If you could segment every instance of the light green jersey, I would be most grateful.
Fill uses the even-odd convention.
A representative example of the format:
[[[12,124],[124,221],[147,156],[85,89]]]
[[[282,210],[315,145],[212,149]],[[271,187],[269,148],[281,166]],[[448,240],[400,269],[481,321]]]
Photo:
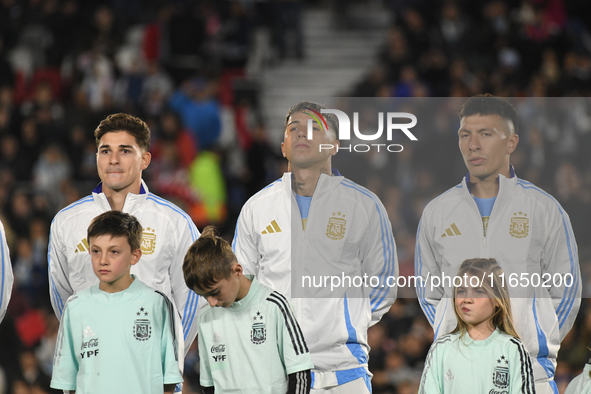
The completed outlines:
[[[466,333],[461,339],[459,333],[445,335],[436,340],[432,345],[426,359],[420,386],[419,394],[463,394],[467,393],[484,394],[531,394],[535,391],[531,357],[520,340],[496,330],[486,340],[474,341]]]
[[[209,387],[214,386],[216,392],[227,392],[247,394],[286,394],[289,374],[313,368],[313,364],[301,330],[295,318],[290,302],[283,296],[253,279],[247,296],[227,308],[207,306],[201,309],[198,318],[198,332],[200,363],[200,381],[202,386]]]
[[[77,394],[95,393],[99,394],[112,393],[163,394],[163,384],[174,384],[183,382],[178,363],[178,349],[174,332],[172,305],[166,296],[150,288],[136,278],[125,291],[110,294],[100,290],[97,285],[73,295],[68,300],[63,314],[55,349],[51,387],[56,389],[75,390]]]
[[[582,373],[574,378],[569,384],[566,389],[565,394],[591,394],[591,364],[586,364]]]

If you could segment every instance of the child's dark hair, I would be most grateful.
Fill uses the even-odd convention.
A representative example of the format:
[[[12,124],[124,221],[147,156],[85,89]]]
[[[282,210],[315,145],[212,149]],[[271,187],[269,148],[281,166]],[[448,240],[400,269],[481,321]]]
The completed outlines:
[[[221,280],[230,277],[233,265],[238,261],[229,243],[220,237],[216,235],[216,230],[214,226],[208,226],[203,231],[200,236],[191,246],[187,252],[184,259],[183,268],[184,277],[188,288],[193,289],[205,290],[213,286]]]
[[[140,248],[142,235],[142,227],[138,220],[133,216],[124,212],[111,210],[104,213],[94,218],[87,231],[87,239],[90,243],[90,238],[105,235],[109,235],[112,237],[117,237],[121,236],[126,237],[132,252]]]
[[[106,133],[124,131],[129,133],[135,138],[138,145],[145,152],[149,151],[150,147],[150,130],[146,123],[140,119],[131,115],[123,113],[111,114],[101,122],[94,132],[97,149],[99,146],[100,140]]]

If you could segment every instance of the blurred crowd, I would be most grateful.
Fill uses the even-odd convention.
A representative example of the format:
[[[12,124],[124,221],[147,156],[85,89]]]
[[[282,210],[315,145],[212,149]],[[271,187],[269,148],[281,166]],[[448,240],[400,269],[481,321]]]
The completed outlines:
[[[144,118],[152,131],[152,162],[143,175],[151,191],[177,204],[189,213],[199,228],[215,223],[229,240],[244,201],[287,170],[278,146],[270,146],[266,130],[257,78],[289,56],[305,62],[305,47],[301,20],[304,7],[325,7],[324,1],[275,1],[1,0],[0,5],[0,218],[6,228],[16,282],[7,316],[0,326],[0,393],[47,393],[58,323],[48,302],[47,251],[50,222],[57,211],[89,193],[98,181],[92,131],[106,115],[122,111]],[[483,92],[518,98],[521,143],[511,159],[518,175],[552,193],[570,215],[578,242],[582,272],[589,282],[591,251],[584,241],[591,235],[591,166],[586,158],[591,146],[590,101],[581,100],[572,106],[573,118],[552,116],[552,110],[566,101],[520,101],[519,97],[588,96],[591,86],[591,5],[582,0],[501,0],[481,1],[384,0],[382,5],[392,11],[391,25],[372,69],[361,81],[352,81],[347,95],[354,97],[464,97]],[[414,237],[423,206],[432,198],[458,183],[465,171],[457,145],[457,106],[450,106],[431,118],[433,131],[399,153],[359,155],[354,161],[345,151],[336,156],[333,164],[344,174],[378,194],[389,213],[397,243],[401,275],[413,275]],[[374,393],[415,393],[425,357],[434,335],[412,294],[403,293],[380,323],[369,330]],[[561,348],[556,379],[562,390],[588,359],[587,346],[591,339],[591,304],[584,299],[576,324]],[[195,348],[186,357],[185,392],[198,392],[198,356]],[[347,2],[336,8],[335,18],[347,18]]]
[[[486,91],[501,97],[523,96],[540,97],[573,96],[588,96],[591,89],[591,61],[590,50],[591,4],[582,0],[492,0],[476,2],[453,0],[429,1],[387,0],[392,12],[392,23],[375,67],[352,91],[353,95],[361,97],[385,96],[408,97],[446,97],[450,96],[467,97]]]

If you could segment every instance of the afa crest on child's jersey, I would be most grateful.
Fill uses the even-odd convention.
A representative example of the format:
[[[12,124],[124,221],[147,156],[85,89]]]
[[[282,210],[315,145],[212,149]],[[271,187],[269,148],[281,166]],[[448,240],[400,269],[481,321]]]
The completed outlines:
[[[529,232],[529,219],[527,216],[527,214],[520,211],[519,213],[514,213],[512,218],[510,224],[509,232],[512,237],[519,238],[524,238],[528,236]]]
[[[141,307],[136,314],[137,318],[134,322],[133,330],[133,334],[136,339],[140,341],[144,341],[148,340],[151,336],[151,328],[150,321],[148,318],[148,313],[145,308]]]
[[[149,255],[155,252],[156,244],[156,238],[155,229],[148,227],[147,229],[143,229],[142,235],[141,246],[140,245],[141,250],[144,255]]]
[[[506,389],[509,384],[509,374],[508,361],[505,356],[501,356],[497,361],[493,373],[493,383],[496,388],[501,389]]]
[[[326,232],[326,236],[331,239],[336,240],[340,240],[344,237],[346,229],[346,225],[345,214],[340,212],[333,212],[331,217],[329,218],[327,227]]]
[[[251,333],[251,342],[257,345],[264,343],[266,339],[266,329],[265,324],[263,320],[263,315],[258,311],[253,317],[253,323]]]

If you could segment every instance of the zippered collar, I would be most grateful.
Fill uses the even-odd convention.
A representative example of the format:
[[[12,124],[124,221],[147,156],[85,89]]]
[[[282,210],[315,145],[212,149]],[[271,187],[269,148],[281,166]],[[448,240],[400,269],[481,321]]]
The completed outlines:
[[[320,174],[320,176],[313,194],[313,196],[321,195],[329,192],[335,188],[341,183],[344,178],[336,169],[332,169],[332,177],[325,174]],[[292,194],[292,172],[285,172],[282,178],[283,188],[287,193]]]
[[[462,181],[462,183],[466,188],[467,192],[471,195],[471,192],[469,184],[470,184],[470,173],[468,172],[464,177]],[[509,180],[513,181],[513,185],[517,179],[514,169],[514,168],[511,164],[510,167],[510,176]],[[500,187],[501,183],[506,181],[507,180],[508,180],[504,175],[500,174],[498,174],[499,184],[499,194],[501,189]]]
[[[141,180],[140,193],[138,194],[130,193],[126,196],[125,201],[123,208],[123,212],[132,212],[134,207],[138,204],[142,203],[147,198],[150,193],[148,188],[143,179]],[[94,200],[101,208],[104,212],[112,209],[106,197],[102,190],[103,183],[101,182],[93,189],[92,193]]]

